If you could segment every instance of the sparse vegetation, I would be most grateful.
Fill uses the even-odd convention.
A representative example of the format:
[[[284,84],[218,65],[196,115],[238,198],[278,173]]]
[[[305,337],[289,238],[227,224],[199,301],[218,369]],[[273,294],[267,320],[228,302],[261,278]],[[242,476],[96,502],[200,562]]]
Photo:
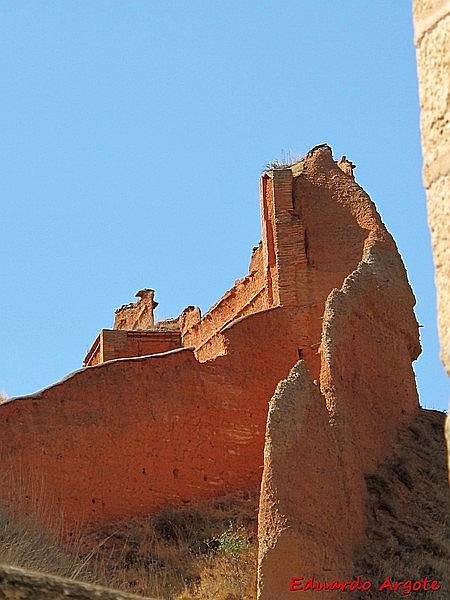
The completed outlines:
[[[72,535],[68,542],[67,537],[57,535],[52,537],[30,521],[3,516],[0,523],[0,562],[86,581],[143,595],[173,600],[250,600],[255,598],[256,578],[256,559],[257,495],[242,493],[176,509],[167,509],[152,517],[128,520],[103,529]]]
[[[249,545],[247,537],[247,532],[242,528],[237,532],[234,531],[232,525],[228,530],[220,535],[216,540],[218,543],[218,551],[228,555],[238,557],[248,549]]]
[[[275,170],[280,170],[290,168],[294,164],[300,161],[304,157],[292,154],[290,151],[284,152],[283,150],[281,159],[277,159],[265,165],[264,171]]]
[[[30,570],[53,574],[68,578],[93,580],[87,564],[80,560],[79,549],[80,537],[74,537],[68,542],[55,534],[50,535],[42,524],[38,524],[35,520],[29,517],[13,515],[4,508],[0,513],[0,564],[19,566]]]
[[[88,541],[88,547],[94,547],[102,539],[109,538],[96,555],[98,582],[113,587],[139,594],[179,600],[249,600],[255,597],[256,577],[257,517],[258,499],[255,493],[243,493],[218,498],[209,502],[188,505],[177,509],[167,509],[152,517],[137,519],[117,524],[101,532],[94,532]],[[98,567],[100,558],[102,563],[100,573]]]

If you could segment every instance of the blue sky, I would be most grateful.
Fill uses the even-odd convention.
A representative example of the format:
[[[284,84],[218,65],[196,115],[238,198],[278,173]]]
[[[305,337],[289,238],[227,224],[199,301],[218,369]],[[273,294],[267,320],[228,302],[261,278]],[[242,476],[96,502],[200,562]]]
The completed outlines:
[[[329,142],[337,158],[344,153],[357,164],[356,179],[370,194],[400,248],[415,293],[424,351],[415,366],[423,406],[446,409],[449,393],[446,377],[439,359],[432,260],[422,179],[417,84],[410,0],[279,2],[231,1],[11,1],[0,1],[0,65],[4,87],[0,99],[1,141],[0,387],[10,396],[34,392],[81,366],[82,358],[101,327],[111,327],[115,308],[133,300],[134,292],[143,287],[156,288],[159,318],[175,315],[192,303],[206,310],[238,278],[246,274],[251,250],[260,238],[258,179],[264,165],[285,153],[302,154],[318,143]]]

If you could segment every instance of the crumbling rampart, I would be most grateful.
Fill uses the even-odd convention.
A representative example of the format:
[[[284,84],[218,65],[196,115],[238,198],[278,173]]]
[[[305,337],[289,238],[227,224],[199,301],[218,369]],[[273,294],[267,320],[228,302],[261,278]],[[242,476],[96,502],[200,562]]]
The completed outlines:
[[[418,398],[411,364],[420,354],[418,327],[413,311],[415,301],[398,251],[369,198],[357,185],[344,181],[335,171],[316,161],[305,169],[317,168],[314,177],[297,179],[297,198],[302,216],[308,224],[308,260],[310,267],[305,293],[316,299],[315,316],[309,323],[311,339],[321,336],[319,352],[321,358],[317,373],[301,361],[278,387],[270,404],[266,436],[264,469],[260,499],[258,597],[262,600],[291,598],[289,583],[293,577],[315,577],[326,581],[351,579],[353,553],[364,538],[366,489],[364,475],[375,469],[378,461],[389,454],[399,425],[412,421],[418,409]],[[315,594],[313,590],[301,592],[304,598]],[[349,218],[353,220],[356,227],[348,227]],[[335,597],[343,597],[339,589]],[[324,152],[322,161],[329,160]]]
[[[154,290],[146,288],[137,292],[136,296],[140,298],[137,302],[124,305],[117,309],[115,314],[114,327],[115,330],[145,330],[154,328],[154,310],[158,304],[154,299]]]
[[[94,366],[88,366],[41,392],[0,404],[2,463],[3,472],[27,471],[39,477],[48,499],[64,513],[67,523],[109,521],[121,517],[146,514],[168,504],[174,505],[242,488],[259,489],[264,464],[260,535],[263,542],[260,566],[262,591],[282,542],[273,510],[281,501],[281,473],[275,465],[280,450],[275,442],[277,426],[269,413],[269,432],[265,438],[268,404],[280,380],[285,379],[299,359],[303,362],[301,379],[311,412],[298,434],[293,421],[290,430],[303,444],[286,461],[298,454],[296,466],[301,466],[319,481],[314,493],[316,517],[324,512],[325,496],[319,497],[324,474],[331,470],[341,489],[346,479],[341,466],[351,463],[345,444],[374,458],[388,449],[390,431],[416,411],[418,404],[410,363],[419,353],[417,326],[412,310],[414,302],[397,249],[368,196],[355,181],[347,161],[334,162],[329,146],[318,146],[291,167],[271,169],[262,175],[260,185],[262,240],[251,257],[249,274],[203,315],[194,307],[187,307],[169,333],[179,330],[181,349],[155,354],[142,347],[135,357],[124,357],[119,342],[113,361],[105,353]],[[301,490],[294,487],[291,498],[286,490],[285,519],[304,518],[304,536],[315,526],[296,504]],[[370,434],[370,421],[381,413],[388,417],[384,430],[377,420],[374,435]],[[113,334],[126,338],[139,332],[125,324]],[[349,543],[358,537],[361,525],[357,514]],[[158,325],[149,321],[140,333],[151,336]],[[20,501],[26,507],[32,488],[20,491]],[[351,421],[357,418],[365,439],[360,441]],[[380,394],[384,374],[393,392]],[[126,309],[134,320],[140,302]],[[394,381],[394,366],[402,366],[400,381]],[[359,491],[355,487],[353,506],[359,510]],[[292,414],[304,413],[303,399]],[[388,436],[384,449],[377,436]],[[353,465],[357,474],[368,463]],[[364,342],[365,331],[372,337]],[[392,357],[395,343],[399,351]]]
[[[280,384],[270,403],[266,436],[264,469],[260,503],[259,538],[259,598],[263,600],[291,598],[290,583],[293,577],[304,577],[305,582],[310,576],[327,581],[352,579],[353,554],[364,539],[366,490],[364,475],[374,472],[379,461],[391,452],[399,425],[411,422],[418,410],[418,399],[411,363],[419,353],[417,326],[412,309],[414,301],[398,254],[378,240],[365,254],[357,269],[345,279],[342,288],[333,290],[326,301],[322,330],[320,384],[314,385],[303,361],[295,366],[287,379]],[[302,597],[313,596],[315,591],[303,592]],[[339,589],[335,597],[343,597]]]

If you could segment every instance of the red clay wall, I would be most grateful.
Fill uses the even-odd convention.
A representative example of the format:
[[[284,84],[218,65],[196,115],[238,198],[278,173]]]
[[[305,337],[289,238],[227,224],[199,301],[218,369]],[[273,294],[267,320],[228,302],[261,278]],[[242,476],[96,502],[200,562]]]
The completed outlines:
[[[383,224],[371,199],[351,176],[343,172],[334,161],[329,147],[321,146],[310,152],[303,161],[293,168],[272,170],[261,177],[260,194],[262,229],[262,241],[253,254],[250,266],[250,274],[240,281],[203,316],[191,310],[181,320],[183,346],[196,348],[196,357],[203,362],[225,352],[219,332],[235,319],[274,306],[297,307],[301,315],[300,322],[308,340],[302,351],[302,357],[306,357],[311,368],[315,363],[314,376],[318,377],[318,361],[316,355],[320,342],[323,310],[327,296],[334,287],[340,288],[346,276],[357,268],[366,244],[376,239],[383,240],[395,250],[395,244]]]
[[[175,332],[155,331],[147,332],[131,331],[127,333],[127,352],[124,357],[142,356],[167,352],[181,347],[181,336],[180,332]]]
[[[100,340],[102,331],[100,332],[92,344],[83,361],[83,366],[89,366],[98,364],[102,362],[101,358],[102,354],[101,348],[101,344]]]
[[[235,319],[269,308],[264,276],[264,272],[260,269],[235,282],[235,286],[230,290],[198,320],[182,319],[181,324],[183,347],[195,347],[197,357],[203,361],[208,360],[224,352],[219,340],[215,338],[221,329]]]
[[[328,148],[322,147],[310,153],[304,161],[301,172],[294,180],[293,189],[295,213],[304,225],[307,264],[305,269],[301,264],[296,271],[296,277],[298,304],[301,311],[308,311],[309,315],[307,320],[308,336],[312,344],[319,345],[321,339],[322,321],[326,299],[333,288],[340,288],[345,278],[356,269],[362,257],[366,245],[376,239],[384,240],[389,247],[396,251],[396,246],[383,224],[372,201],[364,190],[349,176],[343,173],[336,164]],[[318,370],[313,377],[318,378]]]
[[[294,213],[292,186],[292,170],[276,170],[260,179],[260,196],[262,231],[262,242],[253,251],[250,263],[250,273],[244,278],[236,281],[235,286],[202,316],[198,313],[192,319],[192,314],[181,320],[183,347],[195,347],[196,355],[202,362],[224,353],[224,349],[220,339],[220,331],[234,320],[276,306],[293,306],[298,305],[296,291],[296,269],[305,262],[303,226]]]
[[[124,305],[115,311],[114,329],[123,330],[145,330],[152,329],[154,325],[154,317],[153,312],[158,304],[154,299],[154,290],[150,289],[145,289],[137,292],[136,296],[140,298],[137,302]]]
[[[328,147],[317,147],[293,172],[289,169],[274,171],[261,178],[262,244],[253,254],[249,274],[201,318],[198,309],[186,310],[180,320],[184,346],[195,346],[195,355],[187,349],[153,357],[116,360],[82,370],[40,393],[0,405],[0,446],[3,452],[2,469],[17,473],[24,469],[43,480],[46,495],[65,511],[69,524],[79,520],[100,521],[151,512],[162,505],[207,497],[231,488],[258,488],[261,477],[264,435],[268,403],[279,380],[286,377],[299,358],[304,358],[313,379],[319,378],[320,365],[319,349],[325,301],[333,288],[341,288],[344,278],[357,267],[369,239],[381,239],[395,252],[395,248],[366,193],[336,166]],[[148,348],[130,345],[127,331],[102,332],[102,336],[116,336],[102,346],[102,361],[117,357],[122,352],[148,352]]]
[[[132,357],[143,356],[159,353],[167,352],[181,347],[181,335],[179,331],[164,331],[160,330],[142,331],[107,330],[103,329],[94,343],[91,350],[86,357],[84,361],[84,366],[93,366],[109,360]]]
[[[257,489],[261,478],[263,443],[267,404],[279,379],[286,376],[296,356],[296,340],[287,330],[289,324],[282,311],[275,309],[243,319],[230,329],[226,342],[230,354],[206,363],[199,363],[190,350],[180,350],[152,357],[116,360],[80,370],[57,384],[35,395],[13,400],[0,406],[0,446],[2,450],[2,472],[24,473],[24,481],[35,475],[45,493],[44,502],[51,502],[64,512],[67,523],[108,521],[121,517],[148,513],[163,505],[206,497],[233,488]],[[20,490],[11,490],[16,502],[25,503],[35,488],[32,481]],[[285,350],[273,356],[265,351],[269,343],[281,348],[288,340]]]

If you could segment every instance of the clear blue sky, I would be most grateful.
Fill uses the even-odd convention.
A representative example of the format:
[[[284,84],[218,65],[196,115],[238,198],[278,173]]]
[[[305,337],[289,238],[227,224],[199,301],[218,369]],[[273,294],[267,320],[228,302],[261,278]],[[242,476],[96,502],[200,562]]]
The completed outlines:
[[[417,85],[410,0],[341,0],[258,2],[253,0],[125,1],[0,1],[0,64],[4,87],[0,99],[1,139],[1,202],[0,387],[10,396],[34,392],[81,366],[82,358],[101,327],[111,327],[115,307],[133,300],[134,292],[143,287],[156,288],[159,318],[178,314],[186,305],[195,304],[205,310],[247,271],[251,248],[260,239],[258,179],[264,165],[288,152],[301,155],[318,143],[329,142],[337,158],[344,153],[357,164],[356,178],[369,193],[399,245],[416,297],[424,353],[415,365],[423,406],[445,409],[448,401],[447,381],[439,361],[432,260],[422,180]]]

